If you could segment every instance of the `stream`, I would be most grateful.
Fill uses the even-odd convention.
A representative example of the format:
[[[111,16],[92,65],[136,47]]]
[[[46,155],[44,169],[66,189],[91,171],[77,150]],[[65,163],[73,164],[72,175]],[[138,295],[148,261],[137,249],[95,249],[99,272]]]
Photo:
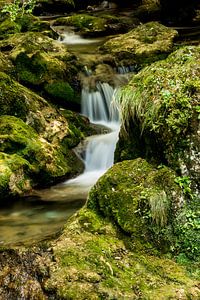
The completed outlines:
[[[0,235],[0,246],[27,245],[47,239],[58,233],[71,215],[84,205],[88,192],[98,179],[108,168],[112,166],[114,158],[114,153],[119,131],[119,121],[118,112],[115,106],[111,102],[115,90],[107,83],[98,83],[96,91],[90,92],[87,87],[83,87],[82,94],[82,114],[88,117],[92,123],[99,124],[107,128],[108,133],[89,137],[84,141],[84,151],[78,153],[84,162],[85,166],[84,172],[77,177],[47,189],[36,191],[35,196],[26,197],[14,203],[7,204],[6,206],[0,208],[0,224],[1,228]],[[103,40],[93,40],[85,39],[71,34],[62,40],[63,43],[70,44],[71,49],[77,51],[77,46],[83,46],[84,50],[89,45],[93,44],[93,48],[89,48],[88,52],[94,51],[97,46]]]

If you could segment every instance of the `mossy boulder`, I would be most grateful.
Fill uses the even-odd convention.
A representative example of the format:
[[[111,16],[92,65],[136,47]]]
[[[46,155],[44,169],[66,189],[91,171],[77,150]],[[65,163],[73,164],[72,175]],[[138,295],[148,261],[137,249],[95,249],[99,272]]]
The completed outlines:
[[[132,20],[126,17],[122,17],[109,15],[103,15],[97,16],[86,14],[76,14],[71,16],[59,18],[53,22],[54,27],[55,26],[73,26],[78,33],[84,36],[102,36],[110,34],[122,33],[126,32],[132,28],[136,26],[135,25]],[[137,23],[136,19],[135,22]]]
[[[87,135],[91,132],[88,120],[86,118],[80,117],[74,113],[61,110],[62,114],[57,110],[48,104],[45,100],[18,83],[13,80],[4,73],[0,73],[0,88],[1,92],[0,99],[0,133],[2,142],[0,151],[10,155],[16,154],[26,160],[31,166],[29,177],[32,186],[43,184],[48,185],[65,178],[70,177],[78,173],[83,169],[83,165],[71,150],[74,147]]]
[[[0,146],[2,169],[2,181],[8,189],[2,188],[0,192],[2,196],[6,197],[13,194],[13,189],[16,194],[19,194],[27,190],[36,185],[46,185],[57,181],[59,178],[68,177],[80,171],[82,167],[82,163],[77,159],[75,155],[67,146],[66,142],[63,141],[50,143],[47,139],[42,138],[36,131],[20,119],[13,116],[4,116],[6,115],[0,117],[0,139],[1,143]],[[19,192],[13,185],[17,179],[20,182],[15,184],[19,188]],[[21,184],[21,190],[17,185]],[[31,183],[27,186],[26,182]],[[6,167],[3,169],[4,164]]]
[[[13,20],[5,15],[5,16],[1,15],[0,24],[0,38],[1,40],[7,38],[11,35],[17,33],[30,31],[37,32],[42,32],[47,35],[53,37],[57,36],[56,35],[54,31],[52,29],[49,22],[48,21],[44,21],[37,17],[30,14],[26,14],[22,15],[18,14],[15,20]]]
[[[200,74],[198,65],[200,61],[200,46],[195,47],[184,47],[174,52],[165,60],[155,63],[144,69],[136,75],[132,77],[128,85],[123,88],[119,96],[122,110],[123,128],[121,132],[116,154],[116,160],[131,159],[135,158],[139,156],[162,163],[167,164],[179,174],[190,178],[193,192],[200,194],[199,178],[200,174],[199,145],[199,130],[200,126],[199,111],[200,83]]]
[[[143,24],[130,31],[129,32],[109,40],[99,49],[107,53],[112,53],[118,62],[120,62],[126,65],[131,65],[136,64],[141,67],[147,64],[149,64],[157,60],[165,58],[173,49],[173,44],[174,40],[177,35],[176,31],[170,28],[168,28],[157,22],[148,22],[150,23]]]
[[[77,101],[77,105],[78,104],[80,99],[76,98],[75,97],[75,93],[73,89],[68,82],[63,81],[59,80],[61,81],[55,81],[51,83],[46,84],[44,87],[45,92],[47,93],[49,97],[53,99],[55,103],[57,103],[56,102],[65,107],[68,105],[66,103],[72,102],[72,103]]]
[[[0,23],[0,39],[1,39],[5,38],[9,36],[9,34],[12,34],[19,33],[21,29],[21,26],[13,21],[12,21],[9,19],[4,19],[6,20],[2,20],[4,21]]]
[[[23,34],[16,34],[5,40],[0,42],[0,49],[3,51],[10,51],[6,53],[8,57],[12,61],[15,66],[16,72],[16,79],[20,81],[23,84],[32,89],[41,95],[46,97],[53,101],[55,104],[64,106],[69,108],[71,103],[80,101],[78,95],[73,92],[63,101],[60,97],[56,98],[56,95],[63,93],[63,83],[68,86],[71,85],[72,90],[75,85],[77,88],[77,74],[81,67],[77,61],[75,56],[68,52],[65,46],[58,42],[40,33],[32,32],[28,32]],[[55,92],[55,86],[56,88],[56,94]]]
[[[200,253],[198,245],[200,241],[200,224],[199,219],[200,207],[198,197],[194,197],[192,202],[186,201],[187,197],[180,187],[180,179],[169,167],[152,165],[140,158],[139,158],[134,160],[127,160],[116,164],[101,177],[90,192],[87,206],[91,209],[115,222],[123,231],[132,236],[133,240],[133,245],[144,248],[149,247],[157,248],[162,252],[167,252],[179,257],[200,261]]]
[[[191,275],[184,267],[179,265],[172,260],[160,255],[156,256],[152,248],[147,251],[139,249],[134,246],[131,238],[119,231],[115,225],[91,210],[84,208],[68,221],[63,232],[58,239],[49,242],[41,243],[32,247],[0,248],[1,281],[0,292],[4,299],[18,298],[27,300],[31,298],[40,299],[75,299],[79,300],[88,299],[140,299],[158,300],[175,299],[191,299],[198,300],[200,293],[198,275],[199,270]]]
[[[133,161],[124,161],[115,165],[102,177],[91,191],[89,196],[88,207],[95,209],[105,216],[108,216],[118,224],[122,230],[132,235],[137,240],[145,242],[155,243],[159,247],[165,247],[169,242],[165,232],[170,233],[173,216],[178,209],[182,200],[183,202],[181,188],[175,182],[176,174],[166,167],[155,168],[144,160],[138,159]]]

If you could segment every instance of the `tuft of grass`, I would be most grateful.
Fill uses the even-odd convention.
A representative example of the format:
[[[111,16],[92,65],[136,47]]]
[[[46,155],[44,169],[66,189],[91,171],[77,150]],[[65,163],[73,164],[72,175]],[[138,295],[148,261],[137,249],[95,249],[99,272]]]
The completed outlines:
[[[169,208],[169,202],[165,191],[164,190],[151,196],[149,200],[151,215],[152,219],[158,226],[163,227],[166,225],[167,225],[168,220]]]

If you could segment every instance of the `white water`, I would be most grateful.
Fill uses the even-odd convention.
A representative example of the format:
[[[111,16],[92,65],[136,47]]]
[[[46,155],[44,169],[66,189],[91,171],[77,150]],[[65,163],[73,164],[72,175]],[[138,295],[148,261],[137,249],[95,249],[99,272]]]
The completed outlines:
[[[59,39],[60,42],[68,45],[74,45],[79,44],[77,45],[95,43],[99,41],[98,39],[88,39],[84,38],[79,35],[74,33],[75,32],[66,32],[68,33],[63,33],[61,37]]]
[[[116,144],[118,139],[119,127],[119,118],[117,108],[112,104],[112,100],[114,92],[114,90],[109,84],[105,83],[97,83],[97,91],[91,92],[90,93],[87,89],[83,89],[82,94],[82,113],[88,117],[92,123],[101,124],[106,127],[110,129],[110,133],[90,137],[87,139],[87,143],[84,160],[85,168],[84,173],[74,179],[69,180],[64,184],[69,185],[77,185],[85,191],[89,189],[107,169],[113,165],[114,157],[114,152]]]

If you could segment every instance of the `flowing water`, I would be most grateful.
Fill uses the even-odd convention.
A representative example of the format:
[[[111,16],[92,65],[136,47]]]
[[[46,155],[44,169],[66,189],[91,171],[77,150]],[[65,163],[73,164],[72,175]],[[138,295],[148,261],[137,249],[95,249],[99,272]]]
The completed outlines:
[[[68,217],[72,215],[79,208],[85,203],[88,192],[98,179],[113,163],[115,146],[118,138],[119,126],[119,121],[117,109],[112,103],[112,98],[115,90],[107,83],[97,83],[96,91],[90,92],[88,87],[83,87],[82,96],[82,113],[88,117],[92,123],[100,124],[108,128],[108,133],[89,137],[84,141],[85,149],[81,156],[85,165],[85,170],[80,176],[50,188],[39,191],[33,196],[0,208],[0,224],[1,228],[0,235],[0,245],[11,245],[28,244],[48,238],[61,229]],[[72,37],[72,44],[80,39]]]

